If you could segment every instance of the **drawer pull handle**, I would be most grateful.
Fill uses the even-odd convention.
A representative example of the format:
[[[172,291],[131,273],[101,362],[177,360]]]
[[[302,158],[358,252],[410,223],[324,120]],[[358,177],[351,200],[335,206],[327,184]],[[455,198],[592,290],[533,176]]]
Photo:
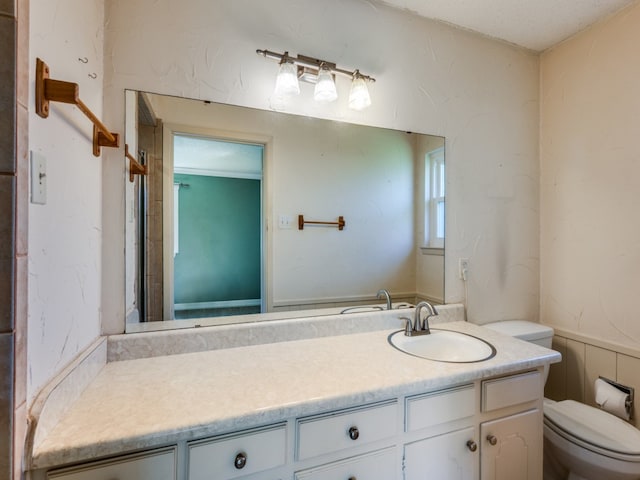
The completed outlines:
[[[246,466],[247,458],[245,452],[241,452],[236,455],[234,462],[234,465],[236,469],[241,469],[245,467]]]
[[[486,437],[489,443],[493,446],[495,446],[498,442],[497,438],[493,435],[489,435]]]
[[[353,426],[348,430],[348,434],[351,440],[357,440],[359,437],[359,431],[357,427]]]
[[[476,442],[472,440],[468,440],[466,444],[468,448],[471,452],[476,452],[478,447],[477,446]]]
[[[347,479],[349,480],[357,480],[355,476],[352,476]]]

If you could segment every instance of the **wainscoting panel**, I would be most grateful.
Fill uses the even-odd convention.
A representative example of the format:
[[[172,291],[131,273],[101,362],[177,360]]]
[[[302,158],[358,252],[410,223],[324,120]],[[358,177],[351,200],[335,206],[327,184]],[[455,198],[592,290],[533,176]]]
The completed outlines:
[[[597,340],[592,340],[570,332],[556,331],[553,341],[552,348],[561,353],[563,358],[561,362],[551,365],[548,381],[545,386],[545,397],[555,400],[571,399],[595,406],[594,382],[598,377],[602,376],[634,388],[637,394],[640,395],[640,352],[636,354],[627,348],[620,348],[615,345]],[[637,405],[637,398],[630,422],[636,426],[640,426],[640,409]]]

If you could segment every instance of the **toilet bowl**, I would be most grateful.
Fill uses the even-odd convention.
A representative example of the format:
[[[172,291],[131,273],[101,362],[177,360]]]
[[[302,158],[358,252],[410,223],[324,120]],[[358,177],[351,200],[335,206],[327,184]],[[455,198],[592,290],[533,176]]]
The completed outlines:
[[[602,410],[572,400],[554,401],[545,398],[543,403],[544,417],[544,480],[640,480],[640,431],[623,420]],[[503,321],[482,325],[495,331],[549,348],[551,348],[553,329],[536,323],[524,321]],[[548,374],[548,366],[545,372],[545,382]]]

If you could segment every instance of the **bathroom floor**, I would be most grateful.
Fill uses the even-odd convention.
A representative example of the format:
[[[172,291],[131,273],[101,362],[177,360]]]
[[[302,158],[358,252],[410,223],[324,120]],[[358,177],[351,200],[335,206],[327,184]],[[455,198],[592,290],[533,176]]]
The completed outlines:
[[[231,307],[219,308],[199,309],[175,311],[175,317],[177,320],[184,319],[214,317],[260,313],[260,306],[247,306],[245,307]]]

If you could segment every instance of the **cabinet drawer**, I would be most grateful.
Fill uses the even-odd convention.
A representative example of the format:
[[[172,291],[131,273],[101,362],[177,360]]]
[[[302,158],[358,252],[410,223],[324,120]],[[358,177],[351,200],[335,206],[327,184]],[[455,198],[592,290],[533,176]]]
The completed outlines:
[[[475,390],[473,385],[406,398],[406,431],[412,431],[434,426],[461,419],[468,418],[472,418],[475,412]]]
[[[336,412],[335,413],[298,420],[297,425],[297,458],[301,460],[336,451],[367,444],[393,436],[397,430],[397,403],[395,401],[367,407]]]
[[[542,396],[542,390],[541,375],[538,371],[492,380],[482,381],[482,411],[490,411],[527,402],[534,401]]]
[[[120,457],[108,460],[48,472],[47,479],[64,480],[176,480],[176,449],[171,448]]]
[[[295,473],[295,480],[335,480],[339,479],[376,480],[393,480],[397,478],[397,473],[400,469],[396,462],[396,455],[394,447],[383,450],[341,461]]]
[[[277,426],[254,430],[217,438],[188,443],[188,480],[209,480],[214,477],[228,479],[246,475],[284,465],[286,460],[286,429],[284,424]]]

